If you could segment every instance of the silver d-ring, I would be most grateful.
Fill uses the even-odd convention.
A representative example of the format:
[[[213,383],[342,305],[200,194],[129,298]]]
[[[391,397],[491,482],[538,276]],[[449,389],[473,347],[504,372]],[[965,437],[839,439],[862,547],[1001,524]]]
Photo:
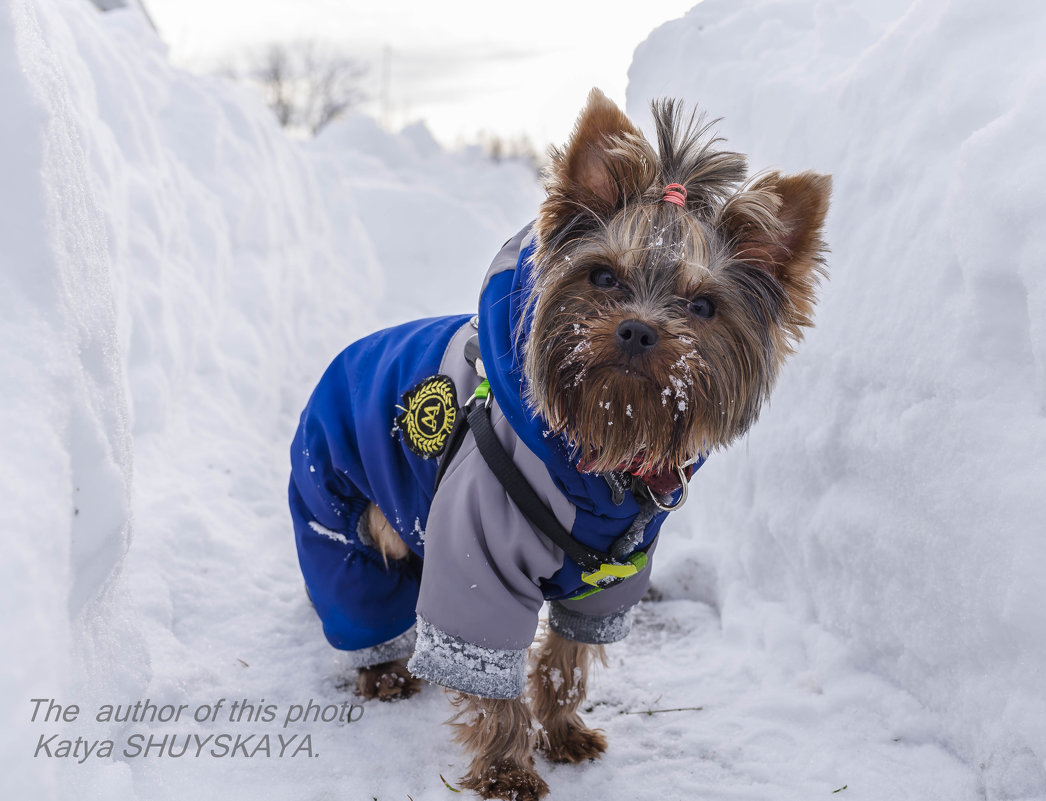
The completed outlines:
[[[664,505],[650,487],[646,485],[650,497],[656,507],[662,511],[669,512],[677,510],[685,503],[688,497],[688,484],[684,469],[683,467],[677,467],[676,471],[680,481],[682,492],[680,499],[673,505]]]

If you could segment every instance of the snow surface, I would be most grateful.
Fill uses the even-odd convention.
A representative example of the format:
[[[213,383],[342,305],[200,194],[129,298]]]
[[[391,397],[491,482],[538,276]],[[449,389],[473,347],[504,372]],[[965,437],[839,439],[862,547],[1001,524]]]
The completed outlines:
[[[308,145],[286,140],[258,99],[222,82],[174,70],[147,24],[133,10],[101,15],[79,0],[10,0],[0,6],[0,294],[3,524],[0,785],[4,798],[444,799],[466,762],[442,725],[451,710],[437,687],[401,704],[366,703],[359,720],[282,724],[293,704],[334,708],[353,700],[343,657],[327,646],[302,590],[285,503],[288,446],[301,407],[329,359],[357,335],[413,316],[471,310],[490,257],[533,214],[538,192],[525,168],[442,152],[421,126],[390,136],[364,118],[351,118]],[[970,0],[860,3],[803,0],[707,0],[683,19],[658,29],[635,53],[628,111],[643,122],[650,97],[677,94],[725,118],[720,130],[757,165],[833,172],[836,187],[829,227],[831,274],[814,329],[751,436],[700,470],[687,507],[667,524],[654,572],[654,599],[639,606],[633,631],[592,681],[587,722],[607,730],[611,749],[600,763],[540,767],[556,798],[1001,800],[1046,799],[1046,605],[1041,601],[1046,534],[1046,274],[1041,270],[1046,62],[1040,55],[1046,8],[1026,0],[1001,6]],[[126,758],[119,752],[130,735],[312,735],[314,757]],[[95,723],[99,705],[142,701],[194,708],[223,699],[279,707],[275,722]],[[115,740],[113,758],[33,758],[39,736]],[[30,721],[34,697],[81,706],[77,721]]]
[[[836,187],[828,226],[831,278],[806,345],[786,372],[769,409],[744,445],[710,461],[694,487],[689,547],[717,576],[725,633],[735,612],[750,612],[750,595],[781,606],[800,626],[819,624],[842,640],[854,665],[893,681],[934,717],[935,739],[972,767],[987,798],[1046,798],[1046,535],[1046,273],[1043,269],[1046,160],[1046,64],[1037,45],[1046,33],[1046,5],[1021,1],[1000,6],[979,0],[861,3],[708,1],[657,31],[638,49],[630,73],[629,112],[638,116],[650,95],[685,95],[725,119],[719,131],[758,165],[832,172]]]

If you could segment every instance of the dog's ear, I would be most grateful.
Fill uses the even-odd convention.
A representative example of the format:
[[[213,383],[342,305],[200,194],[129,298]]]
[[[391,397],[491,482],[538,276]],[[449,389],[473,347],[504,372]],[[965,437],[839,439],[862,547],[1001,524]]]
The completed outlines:
[[[751,184],[728,200],[719,215],[719,223],[731,237],[735,256],[738,260],[757,265],[774,275],[788,293],[798,325],[808,325],[818,278],[824,273],[823,255],[825,250],[822,231],[829,204],[832,180],[830,176],[809,172],[788,176],[770,172],[755,179]]]
[[[642,139],[642,134],[616,105],[599,90],[593,88],[567,145],[552,152],[552,162],[546,187],[549,193],[549,206],[545,209],[564,222],[580,213],[590,212],[601,218],[613,212],[627,195],[642,189],[638,187],[641,180],[632,163],[636,160],[632,152],[635,142]],[[635,166],[645,170],[646,164]]]

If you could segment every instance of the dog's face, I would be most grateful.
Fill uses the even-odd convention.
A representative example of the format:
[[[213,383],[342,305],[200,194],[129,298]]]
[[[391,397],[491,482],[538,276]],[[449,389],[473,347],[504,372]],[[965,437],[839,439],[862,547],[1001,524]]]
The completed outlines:
[[[787,177],[772,172],[742,187],[748,165],[742,155],[713,149],[716,142],[691,119],[680,120],[673,102],[654,104],[659,147],[657,153],[612,102],[594,90],[566,149],[554,152],[547,185],[549,195],[539,213],[531,303],[532,326],[523,349],[528,400],[556,432],[564,432],[579,453],[584,469],[600,473],[639,463],[643,473],[676,467],[734,440],[753,424],[775,381],[779,366],[810,323],[817,280],[823,272],[821,229],[828,206],[830,178],[810,173]],[[678,191],[666,202],[666,185],[685,187],[685,200]]]

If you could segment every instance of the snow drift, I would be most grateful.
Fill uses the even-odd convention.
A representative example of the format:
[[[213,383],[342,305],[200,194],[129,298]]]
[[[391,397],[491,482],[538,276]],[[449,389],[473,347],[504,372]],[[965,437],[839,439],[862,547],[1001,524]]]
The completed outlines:
[[[828,231],[830,274],[813,333],[785,373],[777,394],[746,443],[710,461],[696,487],[702,508],[693,514],[695,534],[715,566],[726,623],[749,589],[844,637],[856,662],[893,679],[936,713],[949,742],[971,764],[984,766],[986,791],[991,798],[1046,798],[1046,605],[1042,601],[1046,555],[1046,272],[1043,267],[1046,160],[1039,144],[1046,133],[1046,64],[1035,44],[1046,32],[1046,8],[1028,1],[1000,7],[978,0],[922,0],[872,4],[766,0],[708,0],[680,20],[659,28],[637,51],[630,74],[629,111],[639,117],[651,96],[684,96],[724,120],[718,130],[758,168],[813,169],[834,174],[835,189]]]
[[[229,640],[228,633],[275,603],[273,585],[286,582],[286,598],[301,599],[285,502],[287,443],[312,385],[331,357],[353,338],[378,326],[381,299],[397,295],[402,316],[415,316],[417,299],[476,283],[491,253],[529,218],[537,189],[528,169],[443,153],[418,126],[394,138],[361,118],[333,127],[324,139],[304,146],[286,138],[257,98],[220,80],[188,75],[171,67],[159,42],[137,11],[100,15],[87,2],[15,0],[0,7],[0,175],[0,270],[3,341],[3,589],[3,785],[12,797],[45,798],[95,786],[109,797],[134,797],[126,770],[63,774],[65,760],[31,759],[41,725],[29,725],[29,698],[126,700],[169,692],[178,697],[214,671],[210,650]],[[218,589],[231,575],[248,576],[256,591]],[[274,580],[266,583],[256,553],[272,554]],[[473,292],[454,295],[457,311],[474,308]],[[215,629],[197,630],[194,615],[213,620]]]

